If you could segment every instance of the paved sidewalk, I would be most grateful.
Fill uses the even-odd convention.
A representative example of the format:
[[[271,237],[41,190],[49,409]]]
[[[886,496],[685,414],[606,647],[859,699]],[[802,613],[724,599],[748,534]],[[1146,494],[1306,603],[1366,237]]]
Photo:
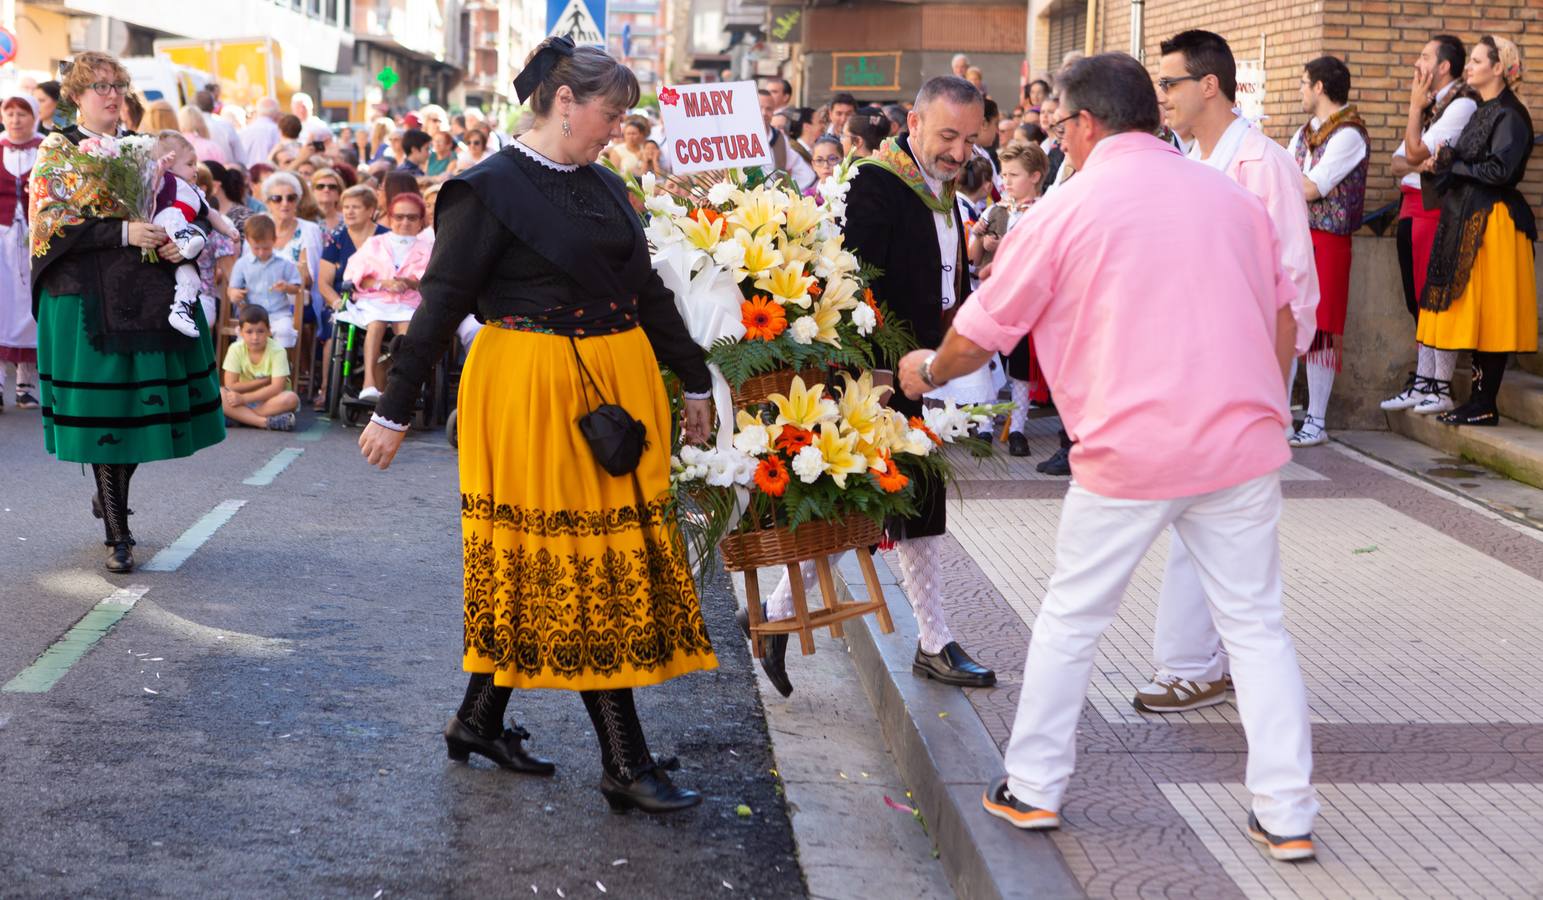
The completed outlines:
[[[1122,610],[1101,646],[1079,734],[1079,762],[1054,843],[1090,897],[1537,897],[1543,889],[1543,533],[1419,482],[1341,446],[1302,449],[1283,473],[1286,504],[1281,528],[1288,625],[1296,638],[1309,691],[1321,812],[1318,863],[1288,867],[1268,860],[1244,835],[1248,798],[1242,783],[1246,749],[1233,704],[1165,717],[1136,713],[1129,699],[1152,672],[1149,641],[1167,543],[1161,540],[1138,569]],[[1036,475],[1032,466],[1053,448],[1054,419],[1031,422],[1033,458],[966,470],[949,512],[951,541],[945,564],[953,629],[964,645],[999,673],[999,687],[967,694],[999,749],[1009,736],[1031,624],[1053,567],[1053,539],[1067,480]]]

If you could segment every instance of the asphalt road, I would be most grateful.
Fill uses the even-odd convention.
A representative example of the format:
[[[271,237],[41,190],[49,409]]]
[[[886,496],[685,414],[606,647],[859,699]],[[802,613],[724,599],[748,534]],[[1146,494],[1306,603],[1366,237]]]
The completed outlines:
[[[141,565],[225,500],[245,503],[175,571],[108,577],[102,567],[101,527],[89,514],[90,476],[45,454],[37,414],[6,408],[0,429],[0,684],[13,678],[117,587],[147,586],[138,604],[47,693],[0,693],[0,897],[558,897],[803,897],[806,892],[769,751],[767,731],[726,580],[707,589],[703,605],[722,668],[639,691],[639,706],[654,750],[683,760],[677,780],[706,794],[701,808],[671,818],[610,814],[598,791],[599,753],[581,702],[570,692],[516,691],[510,712],[534,734],[533,748],[560,764],[553,780],[449,763],[439,732],[462,696],[460,573],[455,456],[439,433],[411,437],[388,474],[369,469],[357,455],[355,431],[302,418],[301,431],[287,435],[240,430],[194,458],[142,466],[130,497]],[[242,484],[286,447],[303,450],[269,485]]]

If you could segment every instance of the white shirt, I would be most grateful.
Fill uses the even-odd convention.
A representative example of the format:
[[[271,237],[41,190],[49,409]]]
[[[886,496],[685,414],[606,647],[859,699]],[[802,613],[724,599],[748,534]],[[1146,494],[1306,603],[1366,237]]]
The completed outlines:
[[[226,160],[233,164],[244,159],[244,154],[241,143],[234,126],[221,117],[211,113],[201,113],[209,129],[211,139],[225,155]]]
[[[789,143],[786,162],[788,174],[799,188],[800,192],[808,190],[819,180],[812,167],[792,145],[793,141],[784,134],[783,136]],[[798,141],[798,145],[808,152],[809,148]]]
[[[281,140],[282,136],[275,121],[265,115],[256,115],[239,134],[239,138],[242,151],[241,158],[245,165],[249,167],[256,164],[268,162],[268,156]]]
[[[955,289],[955,269],[958,264],[959,252],[959,229],[954,221],[955,209],[950,209],[946,214],[931,210],[938,239],[941,264],[941,308],[946,311],[954,307],[958,300]],[[935,179],[923,168],[917,165],[927,186],[935,197],[942,195],[944,183]]]
[[[1421,133],[1421,141],[1432,155],[1444,144],[1454,143],[1478,107],[1472,99],[1464,97],[1456,99],[1446,107],[1441,116],[1426,130]],[[1405,176],[1399,183],[1403,186],[1419,189],[1420,185],[1419,173],[1415,172]],[[1439,104],[1446,94],[1457,88],[1458,82],[1454,81],[1437,93],[1435,102]],[[1398,158],[1407,156],[1405,145],[1402,141],[1393,155]]]
[[[1314,165],[1311,152],[1304,158],[1303,173],[1317,188],[1320,196],[1326,196],[1361,163],[1368,153],[1368,148],[1360,133],[1354,128],[1340,128],[1330,137],[1318,162]],[[1295,157],[1304,139],[1307,128],[1318,129],[1322,121],[1317,117],[1313,117],[1309,124],[1296,132],[1288,145],[1288,151]]]

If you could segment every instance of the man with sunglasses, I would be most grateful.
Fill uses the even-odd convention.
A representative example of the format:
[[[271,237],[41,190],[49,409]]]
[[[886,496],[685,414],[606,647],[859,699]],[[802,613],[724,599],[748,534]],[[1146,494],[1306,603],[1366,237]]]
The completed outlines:
[[[1313,344],[1319,291],[1301,171],[1290,154],[1236,112],[1236,65],[1229,46],[1223,37],[1207,31],[1186,31],[1162,43],[1156,94],[1173,131],[1194,136],[1189,157],[1222,172],[1263,201],[1275,230],[1281,255],[1279,261],[1296,290],[1291,307],[1296,326],[1295,355],[1284,388],[1288,395],[1296,370],[1296,359],[1307,352]],[[1230,682],[1227,656],[1207,606],[1205,590],[1188,547],[1175,532],[1159,598],[1154,637],[1155,675],[1132,698],[1136,710],[1153,713],[1177,712],[1225,703]]]

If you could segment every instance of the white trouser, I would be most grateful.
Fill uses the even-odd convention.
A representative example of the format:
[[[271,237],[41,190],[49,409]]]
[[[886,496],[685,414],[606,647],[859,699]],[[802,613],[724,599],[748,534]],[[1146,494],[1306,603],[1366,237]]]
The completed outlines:
[[[1205,591],[1193,558],[1176,528],[1172,536],[1170,550],[1159,595],[1153,639],[1153,659],[1159,674],[1168,673],[1189,681],[1212,682],[1219,680],[1228,672],[1228,659],[1206,603]]]
[[[1245,782],[1254,796],[1253,809],[1264,828],[1278,836],[1310,833],[1319,806],[1311,782],[1311,745],[1306,694],[1292,641],[1282,623],[1278,525],[1282,504],[1278,472],[1230,488],[1172,500],[1126,500],[1100,497],[1072,483],[1065,499],[1057,537],[1056,567],[1033,629],[1016,718],[1004,760],[1013,796],[1037,807],[1059,811],[1075,761],[1075,737],[1100,636],[1116,615],[1134,569],[1162,530],[1172,524],[1190,549],[1216,624],[1231,655],[1238,709],[1249,747]]]

